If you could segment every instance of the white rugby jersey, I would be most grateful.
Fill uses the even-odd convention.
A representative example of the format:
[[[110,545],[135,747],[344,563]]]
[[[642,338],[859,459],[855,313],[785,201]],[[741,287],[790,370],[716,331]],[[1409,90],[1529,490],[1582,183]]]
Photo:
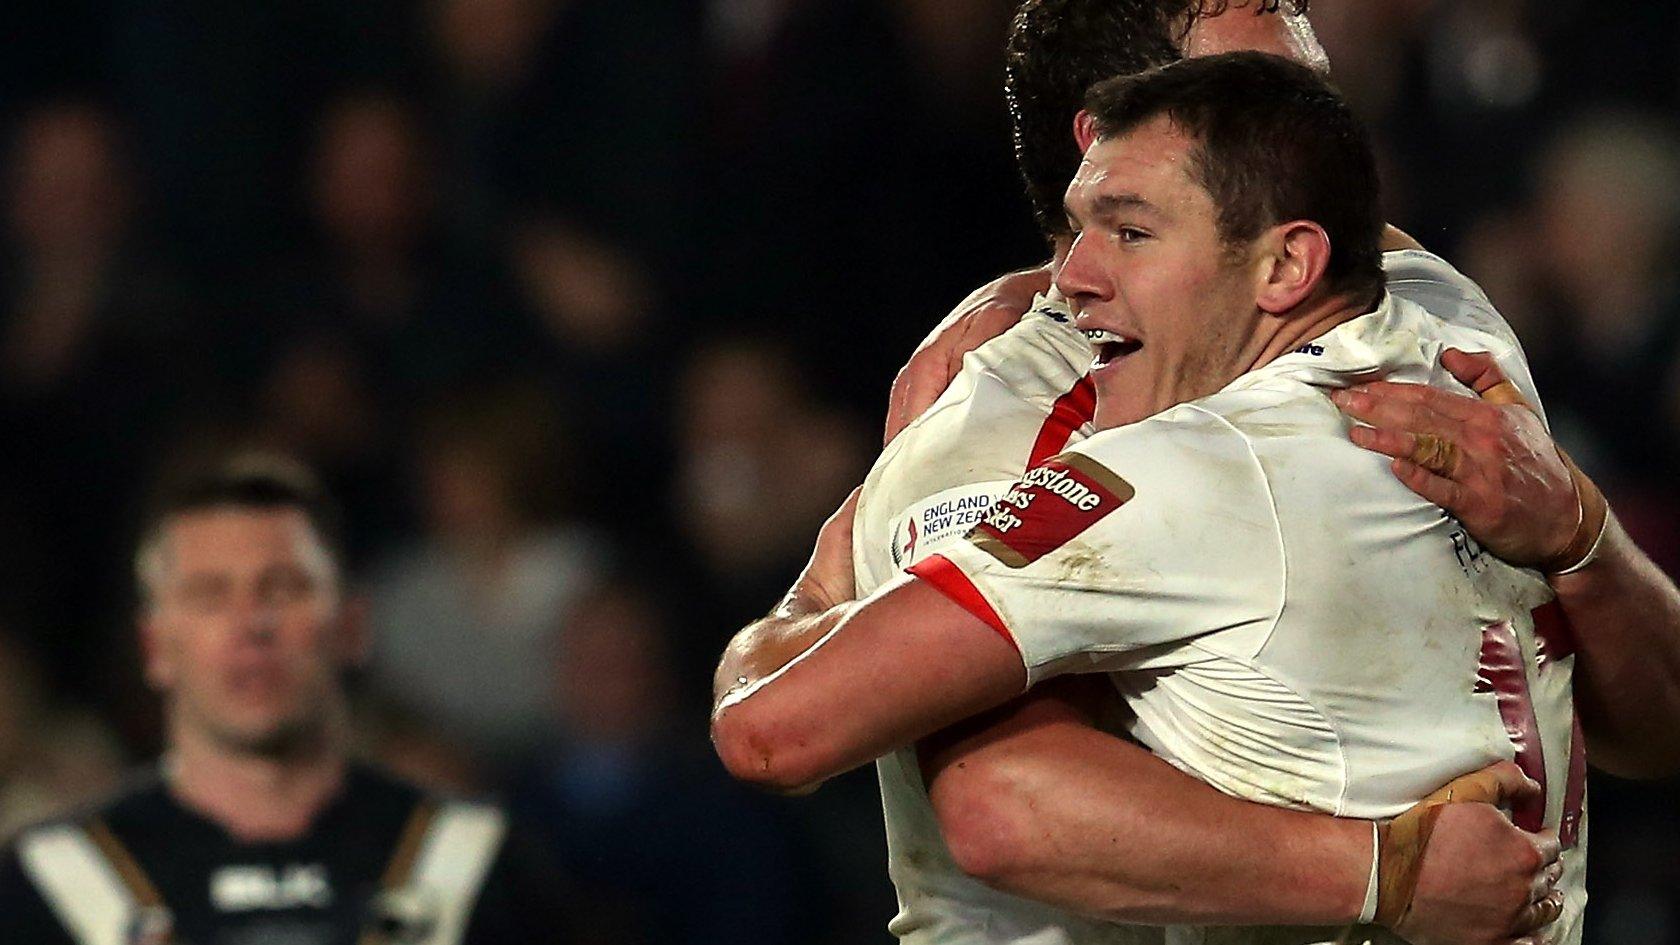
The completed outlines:
[[[870,592],[907,566],[938,552],[973,572],[974,594],[1019,641],[1035,680],[1056,671],[1124,668],[1120,688],[1141,714],[1137,737],[1176,764],[1236,796],[1363,817],[1393,815],[1450,777],[1514,753],[1509,732],[1541,731],[1519,759],[1548,783],[1546,824],[1580,807],[1581,742],[1570,733],[1569,644],[1546,609],[1540,638],[1526,609],[1550,597],[1539,578],[1496,565],[1455,524],[1394,481],[1381,457],[1352,448],[1339,413],[1309,385],[1340,386],[1378,371],[1403,380],[1444,381],[1434,359],[1444,344],[1492,352],[1525,395],[1539,403],[1515,336],[1475,285],[1430,253],[1386,254],[1391,294],[1429,309],[1394,303],[1233,384],[1220,403],[1255,431],[1238,434],[1201,406],[1175,408],[1146,430],[1111,431],[1074,455],[1109,460],[1131,489],[1141,488],[1140,463],[1181,498],[1214,497],[1196,516],[1159,516],[1155,535],[1123,523],[1154,502],[1133,495],[1126,514],[1018,570],[961,540],[981,503],[1005,493],[1025,462],[1085,438],[1091,397],[1076,390],[1091,354],[1060,308],[1042,303],[1019,326],[970,355],[952,389],[885,451],[867,480],[857,513],[854,550],[860,594]],[[1162,931],[1103,924],[989,889],[956,869],[941,837],[911,749],[879,761],[892,873],[902,907],[890,930],[910,943],[1092,943],[1161,941]],[[1380,634],[1366,614],[1394,597],[1421,609],[1420,596],[1384,573],[1399,575],[1445,572],[1437,594],[1511,606],[1451,638],[1457,662],[1434,653],[1446,642],[1419,638],[1434,660],[1403,660],[1386,625]],[[1357,567],[1339,558],[1315,574],[1282,566],[1299,541],[1280,546],[1285,508],[1296,516],[1289,534],[1328,512],[1380,548]],[[1325,930],[1174,929],[1171,941],[1318,942],[1334,936]],[[1244,661],[1239,643],[1255,644],[1286,599],[1290,621],[1337,618],[1352,629],[1304,644],[1294,633],[1270,636]],[[1578,941],[1584,844],[1566,857],[1569,903],[1562,941]],[[1171,587],[1156,573],[1132,573],[1157,542],[1162,564],[1229,566],[1189,572]],[[1213,427],[1207,452],[1155,451],[1158,436],[1175,442],[1196,423]],[[1071,633],[1071,614],[1101,598],[1103,614],[1126,613],[1129,620]],[[1433,701],[1408,697],[1411,677],[1450,661]],[[1273,470],[1310,440],[1325,447],[1328,465]],[[1109,580],[1091,582],[1088,556],[1098,535],[1125,533],[1100,549]],[[1186,474],[1191,467],[1218,470],[1229,453],[1238,489]],[[1230,448],[1252,435],[1278,439],[1263,462]],[[1256,670],[1275,656],[1291,657],[1289,686]],[[1136,647],[1126,648],[1136,598],[1150,611]],[[1371,343],[1378,329],[1402,332],[1411,344]],[[1529,725],[1521,695],[1524,681],[1540,725]],[[1290,485],[1274,507],[1269,496],[1276,477]],[[1041,474],[1040,491],[1068,478]],[[1343,679],[1344,662],[1370,671]],[[1370,724],[1344,732],[1344,716]],[[1330,542],[1305,535],[1315,554]],[[1321,708],[1301,696],[1332,695]]]
[[[859,596],[866,595],[900,574],[904,568],[961,539],[1028,468],[1061,451],[1071,439],[1088,435],[1095,390],[1085,378],[1093,353],[1064,303],[1041,296],[1020,323],[965,357],[961,372],[935,404],[889,444],[865,480],[854,521],[854,563]],[[887,834],[890,872],[901,907],[888,929],[908,945],[1076,945],[1149,945],[1162,941],[1160,929],[1135,929],[1098,922],[990,888],[963,873],[952,860],[926,793],[914,747],[888,754],[877,762]]]
[[[1524,828],[1558,827],[1571,844],[1561,885],[1570,904],[1551,941],[1579,942],[1584,858],[1576,840],[1584,794],[1584,746],[1574,732],[1571,647],[1545,580],[1485,554],[1455,521],[1395,480],[1385,458],[1356,447],[1326,389],[1375,375],[1439,384],[1451,379],[1436,363],[1444,346],[1479,347],[1480,332],[1444,324],[1410,301],[1390,296],[1376,312],[1355,319],[1213,394],[1129,426],[1099,432],[1027,474],[968,536],[912,568],[1017,643],[1032,683],[1065,672],[1108,672],[1136,717],[1133,733],[1156,753],[1227,793],[1250,800],[1360,818],[1392,817],[1456,775],[1513,757],[1547,788],[1544,801],[1512,812]],[[1335,942],[1338,929],[1178,929],[1168,930],[1168,942]]]

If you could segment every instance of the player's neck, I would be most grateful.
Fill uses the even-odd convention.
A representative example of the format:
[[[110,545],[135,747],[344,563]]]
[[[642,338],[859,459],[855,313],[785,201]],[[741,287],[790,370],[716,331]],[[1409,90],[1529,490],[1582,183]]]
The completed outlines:
[[[1264,322],[1271,330],[1257,338],[1254,357],[1250,370],[1257,369],[1284,355],[1295,351],[1338,326],[1373,311],[1372,306],[1362,300],[1346,294],[1311,298],[1286,316],[1269,318]]]
[[[218,744],[205,733],[176,728],[171,749],[164,762],[165,778],[172,793],[179,802],[223,827],[233,837],[244,842],[286,842],[306,834],[317,815],[341,789],[348,765],[342,724],[331,724],[321,737],[291,753],[278,757],[231,750]]]

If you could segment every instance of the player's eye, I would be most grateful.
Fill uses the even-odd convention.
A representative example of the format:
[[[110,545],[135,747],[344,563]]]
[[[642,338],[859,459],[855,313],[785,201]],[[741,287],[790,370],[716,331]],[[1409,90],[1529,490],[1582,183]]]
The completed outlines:
[[[1121,243],[1136,243],[1147,239],[1151,236],[1148,232],[1135,227],[1125,226],[1117,228],[1117,235]]]

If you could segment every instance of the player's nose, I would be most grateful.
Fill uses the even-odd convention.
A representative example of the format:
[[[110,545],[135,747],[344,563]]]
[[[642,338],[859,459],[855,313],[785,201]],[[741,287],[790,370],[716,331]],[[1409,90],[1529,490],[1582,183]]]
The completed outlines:
[[[1087,234],[1080,234],[1073,242],[1056,278],[1056,286],[1076,312],[1080,312],[1087,303],[1106,300],[1112,296],[1109,285],[1096,258],[1097,252],[1096,241],[1087,239]]]

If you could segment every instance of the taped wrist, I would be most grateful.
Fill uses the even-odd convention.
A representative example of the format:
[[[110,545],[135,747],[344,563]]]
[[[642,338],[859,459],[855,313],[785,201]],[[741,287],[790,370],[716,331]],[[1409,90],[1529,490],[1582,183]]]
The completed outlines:
[[[1497,778],[1486,769],[1454,780],[1393,820],[1378,822],[1378,890],[1375,923],[1394,930],[1405,918],[1411,907],[1421,873],[1423,858],[1436,823],[1444,807],[1453,803],[1500,803],[1504,797]]]
[[[1568,574],[1585,567],[1595,559],[1608,525],[1608,504],[1601,491],[1561,447],[1557,450],[1571,476],[1577,502],[1578,514],[1577,526],[1569,542],[1554,556],[1542,565],[1541,570],[1548,575]],[[1480,393],[1483,400],[1500,405],[1515,405],[1534,410],[1515,385],[1507,379]]]
[[[1572,573],[1585,567],[1595,559],[1608,525],[1608,503],[1595,483],[1578,467],[1567,453],[1560,449],[1559,453],[1571,475],[1580,514],[1576,529],[1570,540],[1562,550],[1544,565],[1543,572],[1554,576]]]

